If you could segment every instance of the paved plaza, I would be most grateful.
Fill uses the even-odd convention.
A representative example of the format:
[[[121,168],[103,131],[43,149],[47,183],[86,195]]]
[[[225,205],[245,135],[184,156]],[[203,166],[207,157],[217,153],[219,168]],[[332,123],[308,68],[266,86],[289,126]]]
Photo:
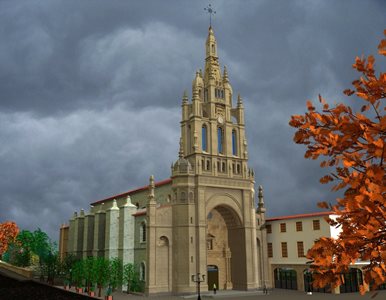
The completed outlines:
[[[201,300],[210,299],[215,299],[238,300],[238,299],[247,300],[257,299],[262,300],[326,300],[330,299],[337,300],[365,300],[372,299],[373,292],[362,296],[358,293],[349,293],[337,295],[333,294],[315,293],[308,295],[304,292],[280,289],[271,290],[268,295],[265,295],[261,292],[252,292],[230,291],[220,291],[215,295],[212,293],[205,293],[201,294]],[[132,295],[128,295],[124,293],[114,293],[114,300],[127,300],[132,299],[138,300],[155,299],[164,300],[189,299],[193,300],[197,299],[197,295],[183,296],[158,296],[148,297]],[[386,300],[386,291],[378,291],[378,295],[373,300]]]

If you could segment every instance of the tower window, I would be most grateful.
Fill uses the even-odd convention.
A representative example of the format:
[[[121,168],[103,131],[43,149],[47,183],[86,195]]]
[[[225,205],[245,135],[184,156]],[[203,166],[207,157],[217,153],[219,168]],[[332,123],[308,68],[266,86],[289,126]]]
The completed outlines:
[[[218,153],[223,153],[223,130],[220,126],[217,131],[218,135]]]
[[[208,126],[204,125],[202,127],[202,151],[207,151],[207,127]]]
[[[145,241],[146,243],[146,223],[144,222],[142,222],[140,228],[140,242],[144,243]]]
[[[225,91],[221,90],[221,98],[224,98],[224,92]]]
[[[216,45],[212,44],[212,51],[214,55],[215,53],[215,46]]]
[[[189,153],[185,153],[185,155],[189,154],[191,151],[191,127],[192,126],[188,125],[187,132],[187,148],[186,148],[188,152]]]
[[[237,137],[236,130],[232,130],[232,154],[236,156],[237,154]]]
[[[208,90],[206,87],[204,90],[204,102],[207,102],[208,100]]]
[[[208,159],[206,162],[206,170],[208,170],[209,172],[210,168],[210,162]]]
[[[222,162],[222,172],[226,172],[226,166],[225,162]]]

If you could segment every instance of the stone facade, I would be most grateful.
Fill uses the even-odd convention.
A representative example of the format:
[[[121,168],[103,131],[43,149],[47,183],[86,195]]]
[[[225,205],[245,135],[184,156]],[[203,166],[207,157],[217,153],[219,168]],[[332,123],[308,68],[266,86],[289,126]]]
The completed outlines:
[[[240,95],[235,99],[226,68],[221,71],[217,53],[217,42],[211,27],[205,44],[206,54],[204,72],[198,70],[192,83],[192,100],[185,93],[182,100],[181,135],[179,157],[171,167],[171,179],[156,183],[151,175],[148,186],[92,203],[89,213],[75,213],[68,226],[61,228],[62,240],[68,243],[61,250],[82,257],[92,256],[119,257],[124,263],[133,262],[138,267],[147,294],[168,293],[178,294],[196,292],[196,283],[192,281],[192,275],[204,274],[207,280],[201,285],[203,290],[211,289],[214,283],[220,289],[232,289],[249,290],[271,285],[268,269],[265,222],[265,210],[262,189],[259,188],[257,209],[255,204],[254,173],[248,166],[248,153],[244,117],[244,105]]]

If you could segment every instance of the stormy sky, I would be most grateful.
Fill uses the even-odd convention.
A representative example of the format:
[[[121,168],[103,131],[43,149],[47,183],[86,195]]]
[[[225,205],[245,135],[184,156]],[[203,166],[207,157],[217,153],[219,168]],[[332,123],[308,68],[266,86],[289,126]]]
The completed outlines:
[[[56,241],[60,224],[66,223],[75,210],[88,209],[91,202],[147,184],[149,175],[154,174],[157,181],[170,177],[170,165],[178,156],[179,127],[181,98],[185,89],[191,94],[191,82],[196,71],[204,66],[205,47],[209,18],[204,9],[209,1],[169,0],[165,1],[39,0],[0,1],[0,222],[13,219],[23,229],[35,230],[39,226]],[[268,217],[317,211],[316,203],[321,200],[334,201],[336,195],[318,181],[324,173],[317,162],[303,159],[305,148],[291,141],[295,131],[287,125],[291,115],[305,113],[307,98],[316,101],[319,93],[331,102],[355,103],[356,98],[343,96],[342,91],[350,87],[357,74],[351,67],[356,55],[374,54],[386,25],[386,1],[345,0],[299,1],[278,0],[228,1],[212,0],[211,4],[216,11],[213,21],[221,66],[227,66],[234,94],[241,93],[245,105],[250,167],[255,168],[257,185],[263,185]],[[385,62],[376,54],[378,70],[385,67]]]

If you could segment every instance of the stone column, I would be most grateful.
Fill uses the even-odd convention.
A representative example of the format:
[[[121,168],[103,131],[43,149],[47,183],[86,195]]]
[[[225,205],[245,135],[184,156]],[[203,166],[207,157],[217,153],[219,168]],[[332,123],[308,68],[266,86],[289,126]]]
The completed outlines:
[[[83,258],[87,258],[87,257],[92,255],[93,244],[94,236],[94,214],[90,212],[90,213],[85,216],[84,223],[83,244]]]
[[[149,189],[148,201],[147,206],[147,239],[146,252],[147,256],[146,269],[146,284],[145,291],[146,295],[155,293],[156,289],[156,235],[155,230],[156,222],[155,218],[156,210],[156,204],[154,190],[155,190],[154,177],[153,174],[150,178]]]
[[[98,212],[96,212],[94,220],[94,230],[93,251],[93,256],[95,257],[99,256],[103,256],[105,239],[105,214],[106,214],[103,210],[103,203],[102,203]]]
[[[74,237],[75,231],[75,220],[77,216],[77,214],[75,211],[73,216],[69,221],[69,234],[68,239],[67,252],[73,254],[74,254],[74,247],[75,235]]]
[[[78,243],[78,235],[79,231],[78,230],[79,226],[79,221],[77,212],[75,212],[73,218],[73,235],[72,248],[72,252],[75,256],[77,255]],[[71,224],[71,221],[70,222]]]
[[[116,201],[114,198],[112,207],[107,210],[106,214],[105,237],[105,258],[114,258],[118,257],[118,249],[119,227],[119,209]]]
[[[129,194],[126,199],[126,203],[121,208],[120,206],[119,217],[119,256],[125,266],[126,263],[134,263],[134,249],[135,227],[135,218],[133,215],[137,211],[137,207],[131,203],[131,199]]]

